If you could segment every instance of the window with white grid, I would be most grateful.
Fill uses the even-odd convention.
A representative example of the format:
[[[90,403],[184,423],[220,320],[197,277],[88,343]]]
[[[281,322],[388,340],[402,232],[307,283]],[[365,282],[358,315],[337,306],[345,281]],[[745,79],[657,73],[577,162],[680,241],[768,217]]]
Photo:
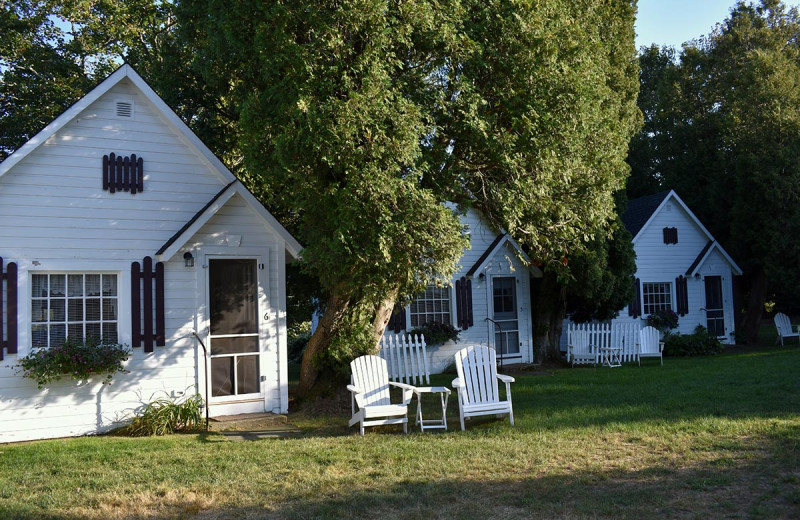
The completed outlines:
[[[31,279],[31,335],[33,347],[52,347],[62,344],[67,337],[80,342],[87,341],[98,343],[118,343],[118,278],[116,274],[35,273]]]
[[[426,323],[433,322],[437,322],[447,324],[451,324],[450,302],[450,287],[438,287],[430,285],[410,304],[410,322],[412,328],[420,327]]]
[[[643,314],[652,314],[658,310],[672,309],[672,291],[670,282],[642,282],[642,288]]]

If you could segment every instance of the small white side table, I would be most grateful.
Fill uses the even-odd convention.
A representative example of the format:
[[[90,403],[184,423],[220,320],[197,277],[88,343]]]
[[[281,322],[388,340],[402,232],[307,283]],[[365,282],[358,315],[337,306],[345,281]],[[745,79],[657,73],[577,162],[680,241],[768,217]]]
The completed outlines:
[[[417,397],[417,405],[416,424],[418,425],[423,433],[426,429],[442,429],[447,430],[446,410],[451,391],[448,387],[438,386],[436,387],[417,387],[413,390]],[[423,394],[439,394],[440,398],[442,413],[441,419],[433,419],[423,420],[421,401]]]
[[[618,347],[604,347],[599,349],[601,357],[601,363],[606,365],[608,367],[621,367],[621,358],[622,348]]]

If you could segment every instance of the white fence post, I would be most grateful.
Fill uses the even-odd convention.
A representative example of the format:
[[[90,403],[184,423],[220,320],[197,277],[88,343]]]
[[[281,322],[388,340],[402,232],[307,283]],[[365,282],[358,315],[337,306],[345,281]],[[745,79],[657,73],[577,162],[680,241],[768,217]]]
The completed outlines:
[[[430,375],[425,340],[423,335],[408,336],[404,334],[381,337],[379,356],[386,360],[389,368],[389,378],[393,381],[416,385],[423,383],[430,385]]]

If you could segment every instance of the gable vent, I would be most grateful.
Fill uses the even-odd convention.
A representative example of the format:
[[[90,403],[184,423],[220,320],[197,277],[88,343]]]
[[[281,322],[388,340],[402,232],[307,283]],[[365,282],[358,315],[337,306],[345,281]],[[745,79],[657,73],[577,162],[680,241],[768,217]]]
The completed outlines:
[[[126,101],[116,101],[116,117],[133,118],[133,103]]]

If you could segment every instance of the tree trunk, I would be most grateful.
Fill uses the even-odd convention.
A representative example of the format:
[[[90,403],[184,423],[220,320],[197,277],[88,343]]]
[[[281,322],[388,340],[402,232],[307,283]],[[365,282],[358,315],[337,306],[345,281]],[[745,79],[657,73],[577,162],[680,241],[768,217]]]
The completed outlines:
[[[380,341],[384,333],[386,327],[391,317],[394,307],[398,292],[398,288],[390,290],[386,298],[377,306],[372,324],[373,328],[374,347],[372,353],[373,354],[377,355],[380,348]]]
[[[333,291],[329,298],[324,312],[315,331],[309,340],[302,359],[299,382],[296,393],[298,399],[302,400],[307,396],[317,380],[319,374],[314,364],[314,358],[317,354],[327,348],[340,325],[350,304],[350,299]]]
[[[559,284],[555,273],[544,271],[544,277],[535,281],[532,297],[533,342],[534,346],[534,360],[538,363],[548,360],[555,361],[561,360],[560,345],[560,340],[562,325],[566,310],[566,288]]]
[[[740,331],[744,336],[746,344],[752,345],[758,343],[758,334],[761,322],[767,290],[767,280],[763,268],[759,267],[750,277],[746,308],[740,326]]]

